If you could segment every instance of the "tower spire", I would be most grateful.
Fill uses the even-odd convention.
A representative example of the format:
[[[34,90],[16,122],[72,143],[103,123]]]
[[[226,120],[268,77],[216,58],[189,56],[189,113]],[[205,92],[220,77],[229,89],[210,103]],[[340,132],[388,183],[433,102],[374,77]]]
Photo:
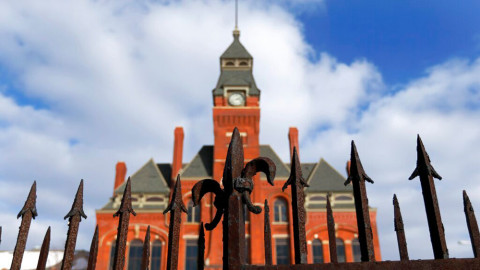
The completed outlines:
[[[233,33],[234,37],[239,37],[240,33],[239,29],[238,28],[238,0],[235,0],[235,27]]]

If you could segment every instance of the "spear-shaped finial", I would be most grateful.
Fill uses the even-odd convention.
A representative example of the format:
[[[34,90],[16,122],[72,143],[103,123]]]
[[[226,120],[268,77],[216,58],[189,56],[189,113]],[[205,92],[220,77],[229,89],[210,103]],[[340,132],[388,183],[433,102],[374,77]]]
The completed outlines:
[[[184,204],[182,199],[181,186],[180,175],[177,175],[177,178],[171,200],[168,206],[163,213],[165,214],[170,212],[170,218],[168,240],[167,266],[167,270],[176,270],[178,267],[178,262],[179,242],[181,219],[181,212],[187,213],[187,210]]]
[[[87,218],[83,210],[83,179],[82,179],[79,186],[71,209],[64,219],[70,219],[68,224],[69,228],[67,234],[67,238],[64,251],[64,255],[61,270],[70,270],[73,265],[74,255],[79,226],[82,217]]]
[[[88,261],[87,270],[95,270],[96,266],[97,257],[98,253],[98,236],[99,232],[98,225],[97,223],[96,228],[92,240],[90,248],[89,257]]]
[[[424,175],[428,175],[438,179],[441,180],[442,178],[436,171],[431,164],[430,158],[428,154],[425,149],[424,145],[419,135],[417,135],[417,165],[413,172],[409,178],[409,180],[411,180],[418,176],[422,174]]]
[[[368,199],[366,191],[365,182],[366,181],[373,183],[373,181],[365,172],[359,157],[354,141],[352,139],[351,147],[350,173],[345,183],[346,186],[350,181],[353,185],[353,191],[354,195],[359,239],[361,252],[361,261],[375,261],[372,229],[370,219],[368,204]]]
[[[141,270],[147,270],[149,269],[150,253],[150,226],[148,226],[147,229],[146,233],[143,247],[143,251],[141,265]]]
[[[127,181],[119,209],[113,216],[119,216],[119,223],[117,231],[116,247],[115,252],[113,269],[117,270],[120,269],[124,269],[125,261],[126,243],[127,239],[128,229],[130,214],[137,215],[133,209],[131,199],[131,181],[130,176]]]
[[[331,206],[330,202],[330,198],[331,194],[327,194],[327,226],[329,241],[330,261],[333,263],[338,263],[337,250],[336,245],[335,224],[335,223]]]
[[[467,225],[471,241],[473,251],[475,259],[480,257],[480,234],[473,207],[465,190],[463,190],[464,211],[465,213]]]
[[[307,243],[305,229],[306,212],[304,207],[305,201],[304,187],[308,187],[308,185],[303,178],[300,163],[297,152],[296,147],[294,147],[291,165],[291,170],[289,178],[282,188],[283,192],[289,185],[291,186],[292,206],[293,225],[295,254],[295,264],[307,264]]]
[[[393,197],[394,213],[394,227],[396,232],[399,251],[400,256],[400,260],[409,260],[409,258],[406,239],[405,234],[403,221],[401,213],[399,204],[395,193]]]
[[[34,219],[37,215],[36,204],[36,181],[34,181],[29,193],[26,201],[22,209],[17,216],[17,218],[22,217],[21,225],[19,229],[19,233],[17,238],[17,242],[14,251],[13,258],[10,270],[19,270],[21,266],[24,252],[28,236],[30,226],[32,218]]]
[[[46,264],[48,256],[50,243],[50,233],[51,229],[50,226],[49,226],[45,235],[40,251],[40,253],[37,265],[37,270],[45,270],[46,268]]]
[[[442,221],[438,203],[435,185],[433,178],[441,179],[440,175],[434,169],[430,162],[430,158],[426,151],[419,134],[417,137],[417,165],[409,180],[411,180],[417,176],[419,176],[421,185],[429,229],[432,246],[435,259],[445,259],[449,257],[448,250],[446,243],[444,228]]]

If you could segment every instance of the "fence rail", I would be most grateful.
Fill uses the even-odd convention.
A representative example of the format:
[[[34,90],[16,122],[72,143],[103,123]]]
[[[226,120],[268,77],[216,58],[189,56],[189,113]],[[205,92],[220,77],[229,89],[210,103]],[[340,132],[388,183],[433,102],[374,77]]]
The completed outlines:
[[[254,214],[261,214],[262,208],[253,204],[250,197],[254,187],[252,177],[259,172],[265,173],[268,183],[273,185],[276,169],[272,160],[262,157],[254,159],[244,165],[243,143],[236,127],[233,132],[226,159],[222,183],[223,189],[217,180],[207,179],[197,182],[192,189],[192,197],[194,205],[199,205],[204,195],[210,192],[214,194],[215,217],[212,221],[200,226],[198,245],[198,269],[204,269],[205,235],[204,230],[214,230],[222,220],[223,230],[223,269],[242,269],[246,270],[275,269],[343,269],[347,270],[356,269],[480,269],[480,235],[473,208],[466,192],[463,191],[464,209],[474,257],[461,259],[449,258],[448,251],[433,178],[442,179],[433,167],[420,137],[417,138],[417,165],[409,179],[411,180],[419,176],[423,195],[434,258],[433,260],[409,260],[402,217],[397,196],[393,195],[394,215],[394,227],[397,237],[400,261],[384,261],[376,262],[373,245],[373,237],[368,206],[368,200],[365,182],[373,183],[372,179],[366,174],[361,162],[354,142],[352,140],[349,175],[344,185],[352,182],[362,262],[350,263],[338,263],[336,252],[335,225],[329,198],[327,196],[327,223],[331,263],[307,264],[307,244],[305,230],[305,200],[304,187],[308,186],[303,177],[296,148],[293,152],[290,177],[281,190],[291,187],[295,265],[272,265],[272,243],[268,201],[264,204],[264,229],[265,265],[247,265],[245,253],[245,232],[244,207]],[[177,178],[170,202],[164,213],[170,215],[168,242],[167,269],[175,270],[178,266],[179,242],[182,213],[188,212],[182,200],[180,175]],[[113,267],[116,270],[123,270],[125,265],[125,255],[130,214],[137,215],[132,207],[131,194],[131,182],[128,178],[119,210],[113,215],[119,217]],[[71,209],[64,219],[68,219],[68,230],[61,269],[71,269],[80,220],[87,217],[83,210],[83,179],[79,186]],[[36,182],[34,182],[24,205],[17,217],[22,219],[10,269],[16,270],[20,269],[31,222],[37,216],[36,205]],[[45,269],[50,243],[50,226],[46,233],[40,252],[37,269]],[[91,270],[95,269],[99,238],[97,225],[91,244],[87,269]],[[150,227],[148,227],[144,243],[141,270],[149,269],[150,257]]]

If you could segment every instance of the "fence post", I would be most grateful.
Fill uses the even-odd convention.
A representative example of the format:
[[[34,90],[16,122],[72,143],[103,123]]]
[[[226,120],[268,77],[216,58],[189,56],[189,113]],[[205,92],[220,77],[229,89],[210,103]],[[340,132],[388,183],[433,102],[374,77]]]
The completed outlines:
[[[272,247],[270,219],[268,202],[266,198],[265,200],[264,207],[264,239],[265,259],[265,265],[272,265]]]
[[[368,205],[368,200],[366,192],[365,181],[373,183],[373,180],[365,173],[354,142],[352,139],[351,148],[350,173],[344,185],[346,185],[352,182],[355,202],[356,214],[359,239],[361,251],[361,261],[375,261],[373,241],[373,236],[370,219]]]
[[[167,270],[176,270],[178,267],[179,240],[180,233],[181,215],[182,211],[186,213],[188,212],[183,202],[182,197],[180,176],[178,174],[171,200],[168,206],[163,213],[164,214],[170,212],[170,218],[168,240],[167,268]]]
[[[141,266],[140,269],[143,270],[148,270],[150,258],[150,226],[148,226],[147,229],[144,241],[142,256]]]
[[[463,192],[464,208],[467,224],[468,229],[471,241],[473,251],[475,259],[480,257],[480,235],[474,211],[468,196],[465,190]]]
[[[403,221],[398,201],[396,196],[395,193],[393,198],[394,212],[394,226],[396,233],[397,237],[397,241],[399,250],[400,260],[404,261],[405,260],[409,260],[409,258],[406,239],[405,234]]]
[[[17,216],[17,219],[22,216],[22,221],[20,226],[16,244],[13,255],[13,258],[10,270],[18,270],[20,269],[26,244],[28,236],[30,226],[32,218],[34,219],[37,215],[36,204],[36,181],[34,181],[29,193],[26,201],[22,209]]]
[[[41,247],[38,261],[36,270],[45,270],[46,268],[46,264],[48,256],[50,243],[50,234],[51,230],[50,225],[48,228]]]
[[[411,180],[418,176],[420,177],[421,186],[430,234],[431,241],[435,259],[447,259],[449,256],[445,238],[445,234],[438,203],[433,177],[441,180],[442,178],[435,170],[431,164],[429,156],[426,151],[419,134],[417,137],[417,164],[415,169],[409,179]]]
[[[87,270],[95,270],[96,266],[98,251],[98,225],[96,225],[96,228],[92,240],[90,248],[89,255]]]
[[[136,214],[132,207],[131,198],[131,180],[129,176],[126,185],[122,199],[121,204],[118,211],[112,216],[114,217],[119,216],[119,224],[117,229],[116,250],[115,248],[114,264],[113,266],[114,270],[123,270],[124,268],[125,262],[126,246],[130,213],[135,216]]]
[[[338,263],[337,252],[336,243],[335,228],[335,224],[330,202],[330,196],[327,196],[327,224],[329,241],[330,261],[333,263]]]

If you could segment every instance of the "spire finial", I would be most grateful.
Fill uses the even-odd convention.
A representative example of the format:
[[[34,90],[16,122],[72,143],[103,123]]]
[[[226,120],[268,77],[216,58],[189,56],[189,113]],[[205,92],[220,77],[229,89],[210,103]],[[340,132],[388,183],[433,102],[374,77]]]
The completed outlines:
[[[235,0],[235,27],[233,33],[234,37],[237,38],[239,37],[240,33],[239,29],[238,28],[238,0]]]

